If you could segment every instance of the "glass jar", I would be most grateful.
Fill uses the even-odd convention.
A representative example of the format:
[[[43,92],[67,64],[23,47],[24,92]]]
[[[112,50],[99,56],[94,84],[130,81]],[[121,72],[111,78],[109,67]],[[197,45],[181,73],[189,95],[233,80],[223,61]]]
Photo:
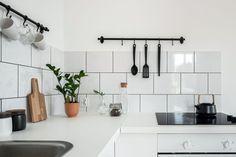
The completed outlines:
[[[107,114],[109,109],[104,100],[104,97],[103,96],[99,96],[100,101],[98,109],[98,113],[102,115],[103,115]]]

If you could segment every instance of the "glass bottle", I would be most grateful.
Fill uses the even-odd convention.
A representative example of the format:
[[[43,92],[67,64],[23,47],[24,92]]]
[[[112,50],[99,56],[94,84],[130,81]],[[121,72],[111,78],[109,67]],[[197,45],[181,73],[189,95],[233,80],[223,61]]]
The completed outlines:
[[[127,114],[128,110],[128,96],[127,87],[127,83],[123,82],[121,84],[120,98],[120,102],[122,106],[122,112],[125,114]]]

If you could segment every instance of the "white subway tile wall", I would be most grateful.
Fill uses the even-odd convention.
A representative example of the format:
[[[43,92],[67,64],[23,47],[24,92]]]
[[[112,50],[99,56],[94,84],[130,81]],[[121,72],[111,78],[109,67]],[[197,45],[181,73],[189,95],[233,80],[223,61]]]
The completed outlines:
[[[0,52],[0,75],[1,73],[0,82],[0,111],[5,111],[11,109],[27,109],[27,95],[31,93],[31,78],[38,78],[39,85],[40,91],[46,95],[46,105],[49,112],[54,111],[51,108],[51,104],[56,104],[56,108],[60,108],[57,106],[62,106],[63,111],[57,112],[59,114],[64,114],[64,101],[57,101],[56,102],[57,98],[51,99],[51,97],[59,97],[57,92],[54,90],[55,86],[55,77],[48,69],[44,64],[51,63],[59,67],[63,70],[64,68],[64,52],[48,46],[46,50],[42,51],[37,49],[30,45],[25,45],[18,41],[10,41],[7,39],[0,33],[1,42],[0,43],[1,47]]]
[[[194,105],[196,101],[196,95],[201,94],[208,99],[210,94],[214,94],[219,107],[216,109],[221,110],[220,104],[221,92],[221,61],[221,56],[219,52],[200,52],[196,51],[180,52],[176,52],[172,51],[162,52],[161,67],[161,76],[157,76],[157,53],[153,51],[148,52],[148,63],[150,70],[150,75],[148,79],[142,78],[142,69],[144,62],[144,52],[136,51],[136,63],[139,73],[134,76],[130,73],[131,66],[133,65],[132,51],[113,51],[109,52],[65,52],[65,67],[66,71],[78,73],[81,70],[85,70],[89,77],[83,78],[80,93],[88,98],[89,101],[88,112],[94,112],[98,106],[100,101],[98,96],[94,95],[93,90],[95,89],[106,93],[108,98],[107,105],[111,102],[119,102],[120,82],[128,82],[128,92],[129,112],[163,112],[167,111],[172,112],[190,112],[194,111]],[[72,64],[70,63],[71,55],[80,63]],[[217,60],[217,62],[211,61],[210,62],[215,65],[214,68],[206,64],[208,60],[213,60]],[[73,65],[78,65],[78,67],[73,67]],[[203,65],[201,67],[201,61]],[[78,71],[74,71],[75,68]]]
[[[1,35],[0,67],[0,73],[2,74],[0,78],[0,109],[4,110],[14,108],[25,108],[27,105],[26,97],[31,91],[31,85],[30,81],[32,77],[38,78],[40,89],[46,96],[46,101],[48,112],[55,115],[65,115],[64,110],[64,98],[54,90],[57,80],[44,64],[49,63],[61,68],[62,71],[73,73],[77,73],[81,70],[85,70],[89,76],[82,79],[80,90],[80,100],[84,100],[85,96],[88,100],[88,107],[81,106],[81,111],[95,112],[100,102],[99,96],[95,95],[93,89],[107,93],[104,98],[107,105],[113,102],[119,102],[120,82],[128,82],[128,90],[129,112],[164,112],[168,111],[172,112],[179,111],[177,112],[194,111],[193,105],[196,103],[196,98],[198,94],[203,94],[203,101],[209,101],[211,93],[215,95],[218,112],[221,108],[221,57],[220,52],[200,52],[196,51],[188,52],[180,52],[168,51],[162,52],[161,67],[161,76],[157,77],[157,53],[153,51],[148,52],[148,63],[150,70],[150,75],[148,79],[142,78],[142,69],[144,62],[144,52],[137,51],[136,56],[136,63],[139,72],[135,77],[129,72],[133,63],[132,56],[132,52],[127,51],[121,52],[117,51],[111,52],[64,52],[50,46],[44,51],[40,51],[31,46],[28,46],[16,41],[9,41]]]

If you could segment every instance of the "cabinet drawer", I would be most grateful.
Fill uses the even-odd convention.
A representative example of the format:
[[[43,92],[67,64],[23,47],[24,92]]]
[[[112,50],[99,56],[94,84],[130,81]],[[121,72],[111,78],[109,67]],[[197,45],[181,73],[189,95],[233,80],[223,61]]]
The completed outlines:
[[[158,135],[158,152],[172,152],[170,153],[179,152],[236,152],[236,143],[235,145],[236,139],[236,134],[160,134],[162,135]]]

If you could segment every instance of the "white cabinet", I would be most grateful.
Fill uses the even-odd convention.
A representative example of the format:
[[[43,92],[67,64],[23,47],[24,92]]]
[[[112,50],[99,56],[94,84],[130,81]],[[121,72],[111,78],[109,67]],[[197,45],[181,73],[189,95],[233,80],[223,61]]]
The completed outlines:
[[[115,153],[114,148],[114,141],[113,140],[111,141],[107,144],[99,155],[98,157],[114,157],[114,151]]]
[[[157,157],[157,134],[121,134],[118,138],[115,143],[115,157]]]

